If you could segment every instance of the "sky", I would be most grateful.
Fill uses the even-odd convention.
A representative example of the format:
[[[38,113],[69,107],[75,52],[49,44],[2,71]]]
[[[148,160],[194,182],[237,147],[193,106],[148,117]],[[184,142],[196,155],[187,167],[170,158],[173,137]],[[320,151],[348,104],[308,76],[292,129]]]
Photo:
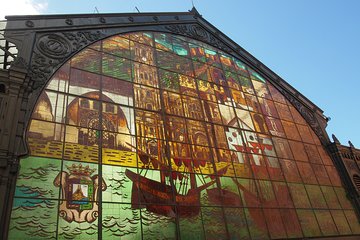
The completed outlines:
[[[324,111],[324,115],[331,118],[328,124],[327,131],[330,137],[334,133],[343,145],[348,145],[349,139],[356,147],[360,148],[360,126],[358,122],[360,118],[360,77],[356,74],[360,67],[360,13],[360,1],[356,0],[254,0],[248,1],[240,0],[105,0],[12,0],[2,4],[0,11],[0,20],[6,15],[40,14],[93,13],[110,13],[137,12],[136,7],[142,12],[184,12],[190,10],[194,4],[197,9],[204,18],[266,65]]]

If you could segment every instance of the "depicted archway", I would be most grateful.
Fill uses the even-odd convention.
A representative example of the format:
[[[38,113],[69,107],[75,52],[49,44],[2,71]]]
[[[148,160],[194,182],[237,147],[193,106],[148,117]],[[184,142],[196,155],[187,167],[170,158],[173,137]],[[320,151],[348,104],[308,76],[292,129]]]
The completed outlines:
[[[78,53],[60,68],[50,80],[34,110],[43,109],[51,119],[34,113],[27,134],[30,155],[20,161],[21,169],[18,177],[9,234],[10,239],[35,237],[39,239],[80,237],[88,239],[97,239],[99,235],[106,239],[120,237],[136,239],[192,239],[195,235],[202,239],[251,239],[314,237],[352,234],[349,224],[356,217],[332,162],[313,130],[293,106],[266,78],[238,59],[206,43],[179,35],[157,32],[134,32],[113,36],[93,44]]]

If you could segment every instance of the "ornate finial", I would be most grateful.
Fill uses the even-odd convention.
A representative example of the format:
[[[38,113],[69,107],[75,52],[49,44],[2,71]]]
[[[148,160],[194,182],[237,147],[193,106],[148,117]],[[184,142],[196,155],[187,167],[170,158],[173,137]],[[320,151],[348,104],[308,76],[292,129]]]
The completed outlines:
[[[337,137],[333,134],[332,133],[332,137],[333,141],[337,144],[340,144],[340,142]]]
[[[194,13],[195,16],[201,16],[201,15],[197,10],[194,5],[190,11],[190,12]]]
[[[351,141],[349,140],[348,142],[350,147],[353,148],[355,148]]]

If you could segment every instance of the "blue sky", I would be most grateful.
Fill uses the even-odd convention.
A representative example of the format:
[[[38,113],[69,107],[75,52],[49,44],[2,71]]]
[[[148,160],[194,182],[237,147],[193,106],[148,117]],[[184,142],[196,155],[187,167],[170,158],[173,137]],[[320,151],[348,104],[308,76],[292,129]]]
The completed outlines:
[[[333,132],[343,144],[347,145],[347,141],[351,140],[356,147],[360,148],[360,127],[358,123],[360,116],[360,80],[356,72],[360,69],[360,52],[360,1],[354,0],[341,1],[337,0],[256,0],[247,1],[241,0],[193,0],[194,4],[203,17],[265,64],[322,109],[325,115],[331,117],[327,130],[330,136]],[[12,4],[0,10],[0,18],[5,14],[30,14],[39,13],[48,14],[71,13],[95,13],[95,6],[100,13],[129,12],[136,12],[135,5],[141,12],[186,11],[192,8],[192,0],[120,0],[116,1],[112,0],[91,1],[87,0],[11,0]]]

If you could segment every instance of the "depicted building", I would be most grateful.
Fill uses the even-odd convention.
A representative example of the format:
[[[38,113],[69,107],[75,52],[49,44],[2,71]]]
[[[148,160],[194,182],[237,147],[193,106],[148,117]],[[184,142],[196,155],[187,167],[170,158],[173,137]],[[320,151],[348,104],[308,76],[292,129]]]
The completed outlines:
[[[351,145],[347,147],[341,145],[336,138],[331,143],[325,130],[327,120],[321,110],[264,65],[210,24],[194,9],[184,13],[151,13],[22,16],[9,16],[3,33],[0,78],[0,186],[1,238],[6,239],[247,239],[326,238],[359,239],[360,150]]]

